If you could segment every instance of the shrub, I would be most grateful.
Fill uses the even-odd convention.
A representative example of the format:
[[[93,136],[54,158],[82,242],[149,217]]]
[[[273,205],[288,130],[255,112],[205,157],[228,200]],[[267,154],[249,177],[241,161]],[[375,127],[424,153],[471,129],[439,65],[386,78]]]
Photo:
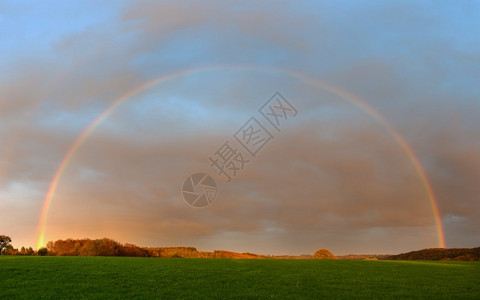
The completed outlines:
[[[38,248],[37,254],[40,256],[44,256],[48,255],[48,249],[44,247],[43,247],[39,249]]]

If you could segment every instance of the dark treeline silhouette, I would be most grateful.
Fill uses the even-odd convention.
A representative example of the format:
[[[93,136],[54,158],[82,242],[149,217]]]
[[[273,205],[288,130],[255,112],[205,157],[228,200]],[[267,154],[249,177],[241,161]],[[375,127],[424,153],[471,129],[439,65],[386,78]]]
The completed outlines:
[[[385,259],[392,260],[441,260],[446,261],[450,260],[457,261],[480,261],[480,247],[475,248],[449,248],[451,249],[437,248],[426,249],[390,256]]]
[[[12,239],[9,236],[5,235],[0,235],[0,255],[34,255],[38,254],[32,249],[32,247],[27,248],[23,247],[19,250],[13,247],[12,243]]]

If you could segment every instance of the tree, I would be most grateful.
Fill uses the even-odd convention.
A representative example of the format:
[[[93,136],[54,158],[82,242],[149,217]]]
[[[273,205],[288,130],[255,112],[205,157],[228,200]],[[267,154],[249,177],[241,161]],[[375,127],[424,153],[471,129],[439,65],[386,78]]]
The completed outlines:
[[[18,255],[18,249],[14,248],[10,243],[6,248],[6,249],[3,250],[3,255]]]
[[[10,246],[12,241],[10,237],[5,235],[0,235],[0,255]]]
[[[321,249],[317,251],[316,252],[312,258],[315,259],[336,259],[338,258],[329,251],[330,250],[325,249]]]
[[[37,254],[41,256],[45,256],[49,253],[48,252],[47,248],[43,247],[39,249],[38,248]]]

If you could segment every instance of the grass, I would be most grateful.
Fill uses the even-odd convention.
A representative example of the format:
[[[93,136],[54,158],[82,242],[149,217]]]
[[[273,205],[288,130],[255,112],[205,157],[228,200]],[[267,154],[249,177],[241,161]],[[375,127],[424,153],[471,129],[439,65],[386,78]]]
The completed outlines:
[[[0,256],[0,298],[5,299],[43,298],[54,299],[68,298],[81,299],[119,299],[127,297],[142,299],[148,298],[181,299],[264,299],[268,298],[285,299],[333,299],[383,298],[466,299],[480,299],[480,262],[370,261],[328,260],[281,260],[187,259],[100,257],[18,257]]]

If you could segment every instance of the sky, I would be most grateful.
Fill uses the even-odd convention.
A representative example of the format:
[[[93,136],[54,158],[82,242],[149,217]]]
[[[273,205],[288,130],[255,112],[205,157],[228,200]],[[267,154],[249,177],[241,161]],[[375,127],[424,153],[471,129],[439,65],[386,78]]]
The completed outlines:
[[[479,247],[480,235],[480,22],[480,4],[476,1],[247,1],[82,1],[4,1],[0,2],[0,234],[10,235],[15,247],[44,245],[47,241],[70,238],[109,238],[142,246],[193,246],[205,251],[224,250],[265,254],[311,254],[324,247],[338,255],[353,253],[397,253],[442,246],[442,236],[446,247]],[[216,194],[209,205],[194,207],[184,199],[185,182],[195,173],[210,175],[216,185]],[[231,150],[233,160],[215,166]],[[193,191],[199,196],[205,191],[201,183]]]

